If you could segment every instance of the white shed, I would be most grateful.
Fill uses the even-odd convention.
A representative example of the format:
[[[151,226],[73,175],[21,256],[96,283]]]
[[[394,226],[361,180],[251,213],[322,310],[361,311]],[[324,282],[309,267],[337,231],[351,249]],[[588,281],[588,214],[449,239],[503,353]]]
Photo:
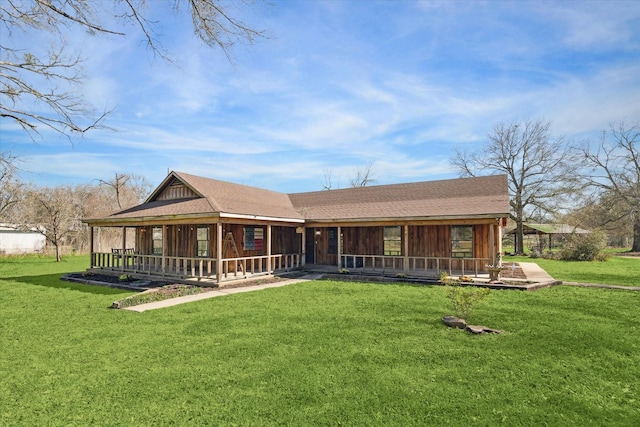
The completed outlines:
[[[15,255],[35,253],[42,253],[44,252],[46,240],[44,235],[34,230],[24,231],[26,230],[19,230],[15,225],[9,224],[0,224],[0,255]]]

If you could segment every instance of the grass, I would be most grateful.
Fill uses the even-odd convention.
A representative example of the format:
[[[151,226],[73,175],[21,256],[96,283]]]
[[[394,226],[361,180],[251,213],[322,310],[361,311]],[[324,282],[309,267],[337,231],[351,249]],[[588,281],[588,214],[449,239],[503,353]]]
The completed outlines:
[[[502,260],[506,262],[532,262],[536,263],[549,274],[556,279],[567,282],[573,282],[616,285],[627,286],[640,286],[640,257],[633,258],[627,257],[612,256],[606,261],[563,261],[539,258],[533,258],[518,256],[507,256]]]
[[[47,258],[0,259],[0,403],[0,425],[103,425],[392,425],[446,425],[457,426],[486,425],[528,426],[532,425],[633,426],[640,424],[640,292],[558,286],[536,292],[494,291],[476,309],[471,322],[505,330],[505,334],[476,336],[444,326],[439,319],[449,311],[444,288],[320,281],[227,296],[143,313],[107,309],[110,303],[131,293],[119,290],[62,282],[57,279],[62,272],[82,270],[89,262],[86,257],[66,258],[60,265]]]

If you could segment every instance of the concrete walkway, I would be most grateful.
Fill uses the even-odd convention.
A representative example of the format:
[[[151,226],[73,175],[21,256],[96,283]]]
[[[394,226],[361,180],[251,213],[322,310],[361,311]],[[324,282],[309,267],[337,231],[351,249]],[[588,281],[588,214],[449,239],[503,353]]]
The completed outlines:
[[[547,273],[540,267],[536,263],[528,262],[518,262],[518,264],[522,269],[528,281],[537,282],[546,282],[553,281],[556,280]]]
[[[123,308],[125,310],[140,312],[173,306],[190,302],[211,298],[234,294],[254,291],[271,288],[275,288],[317,279],[322,275],[309,274],[296,279],[291,279],[272,283],[232,288],[226,288],[218,289],[197,294],[174,298]]]

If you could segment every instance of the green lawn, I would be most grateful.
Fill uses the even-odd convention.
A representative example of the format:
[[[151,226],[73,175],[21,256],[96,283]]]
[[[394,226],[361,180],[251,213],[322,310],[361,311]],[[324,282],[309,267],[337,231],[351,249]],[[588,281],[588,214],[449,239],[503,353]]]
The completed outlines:
[[[503,258],[503,262],[532,262],[536,263],[554,278],[561,281],[586,283],[605,284],[628,286],[640,286],[640,257],[633,258],[627,257],[612,256],[606,261],[595,261],[591,262],[583,261],[562,261],[539,258],[532,259],[528,257],[514,256],[507,256]]]
[[[640,425],[640,292],[559,286],[534,292],[493,291],[475,311],[472,322],[504,330],[504,334],[476,336],[444,326],[439,319],[448,312],[444,288],[318,281],[212,299],[141,313],[107,309],[111,302],[129,294],[123,291],[61,282],[58,278],[64,271],[80,271],[88,265],[87,257],[67,257],[60,265],[47,258],[0,258],[0,426],[177,425],[350,425],[565,426]]]

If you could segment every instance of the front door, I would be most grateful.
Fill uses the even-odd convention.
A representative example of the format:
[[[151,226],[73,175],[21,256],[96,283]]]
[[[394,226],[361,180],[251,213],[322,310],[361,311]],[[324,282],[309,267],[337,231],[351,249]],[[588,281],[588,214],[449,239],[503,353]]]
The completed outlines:
[[[315,264],[316,257],[315,256],[315,243],[314,228],[305,228],[305,263],[310,264]]]

